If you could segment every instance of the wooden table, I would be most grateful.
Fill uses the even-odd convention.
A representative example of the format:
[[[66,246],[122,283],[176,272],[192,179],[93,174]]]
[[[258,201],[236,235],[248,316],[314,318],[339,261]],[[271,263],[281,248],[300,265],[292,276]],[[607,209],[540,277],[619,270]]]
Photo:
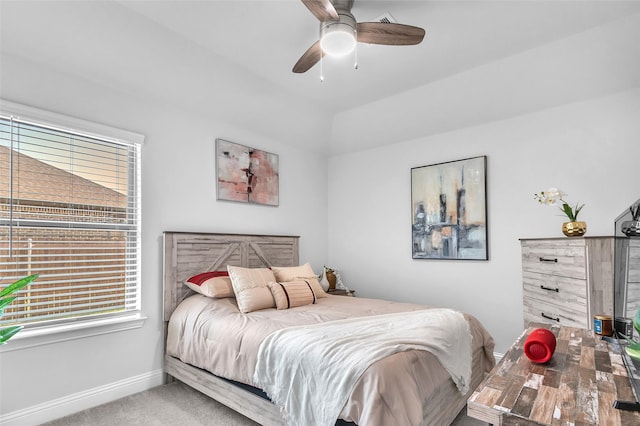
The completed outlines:
[[[635,400],[621,355],[619,346],[609,344],[591,331],[584,329],[532,323],[470,397],[467,404],[467,414],[471,417],[496,425],[608,425],[615,426],[640,425],[640,413],[615,409],[612,405],[615,400],[631,401]],[[523,344],[532,330],[539,327],[550,329],[557,338],[557,346],[552,358],[547,364],[534,364],[524,355]]]

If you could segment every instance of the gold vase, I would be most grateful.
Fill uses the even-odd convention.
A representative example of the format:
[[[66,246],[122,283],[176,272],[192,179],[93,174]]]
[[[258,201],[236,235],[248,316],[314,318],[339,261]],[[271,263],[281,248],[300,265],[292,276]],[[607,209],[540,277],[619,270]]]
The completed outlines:
[[[575,221],[571,222],[567,222],[563,223],[562,230],[563,234],[568,237],[577,237],[582,236],[586,234],[587,226],[586,222],[582,221]]]

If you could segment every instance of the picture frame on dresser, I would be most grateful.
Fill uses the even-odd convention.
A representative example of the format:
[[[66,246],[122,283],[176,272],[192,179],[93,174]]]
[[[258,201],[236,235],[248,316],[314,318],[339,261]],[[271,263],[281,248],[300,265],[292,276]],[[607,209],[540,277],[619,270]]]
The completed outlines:
[[[412,259],[481,260],[488,260],[487,203],[487,191],[486,178],[487,156],[475,157],[411,168],[412,251]]]

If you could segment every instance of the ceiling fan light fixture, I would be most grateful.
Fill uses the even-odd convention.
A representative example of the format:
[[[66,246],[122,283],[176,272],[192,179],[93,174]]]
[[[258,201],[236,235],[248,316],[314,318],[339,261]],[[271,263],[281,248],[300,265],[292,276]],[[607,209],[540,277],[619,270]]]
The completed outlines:
[[[356,45],[356,41],[355,32],[353,28],[347,24],[341,23],[336,23],[325,26],[320,43],[322,49],[327,55],[335,57],[342,57],[352,52]]]
[[[399,46],[406,45],[415,45],[421,43],[425,35],[425,29],[414,26],[396,23],[391,15],[381,17],[379,22],[357,22],[355,18],[351,12],[354,0],[301,0],[304,4],[320,22],[319,40],[312,44],[297,61],[292,70],[295,73],[303,73],[307,71],[320,61],[321,68],[323,55],[336,56],[344,56],[355,50],[355,66],[357,70],[357,53],[356,46],[358,42],[370,44]]]
[[[345,56],[353,51],[356,45],[356,20],[350,12],[342,10],[338,11],[339,21],[329,21],[321,22],[320,27],[320,46],[324,53],[330,56],[337,57]]]

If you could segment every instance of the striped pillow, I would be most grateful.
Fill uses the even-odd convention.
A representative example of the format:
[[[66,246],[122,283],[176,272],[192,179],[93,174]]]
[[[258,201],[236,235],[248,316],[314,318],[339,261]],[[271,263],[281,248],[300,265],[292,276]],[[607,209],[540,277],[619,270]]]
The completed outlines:
[[[235,297],[230,278],[227,271],[211,271],[198,274],[187,279],[184,284],[193,290],[208,297],[217,298],[222,298]]]
[[[272,293],[278,310],[291,308],[316,303],[316,297],[309,282],[304,280],[293,281],[278,283],[274,282],[270,282],[268,286]]]
[[[271,269],[275,276],[277,282],[287,282],[304,280],[310,284],[314,293],[317,298],[323,298],[328,296],[324,291],[314,271],[309,263],[305,263],[304,265],[291,267],[280,267],[272,266]]]

